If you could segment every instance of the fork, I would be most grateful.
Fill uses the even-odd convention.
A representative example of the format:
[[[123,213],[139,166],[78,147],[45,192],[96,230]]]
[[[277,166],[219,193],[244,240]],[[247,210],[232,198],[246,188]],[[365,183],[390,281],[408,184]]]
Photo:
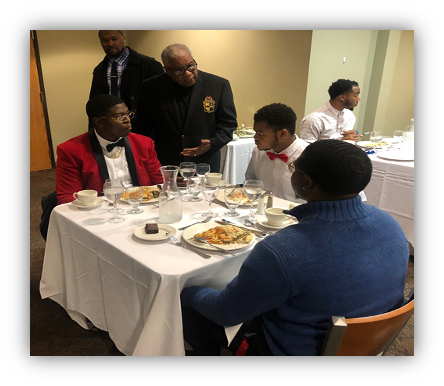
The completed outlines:
[[[208,259],[212,257],[202,252],[197,250],[189,245],[179,241],[175,236],[176,235],[170,235],[170,240],[176,245],[180,247],[182,247],[196,253],[197,254],[206,259]]]
[[[219,250],[223,252],[223,253],[227,253],[233,256],[237,256],[236,255],[225,249],[219,247],[215,245],[209,243],[205,238],[201,237],[195,237],[191,240],[195,240],[202,243],[206,244]]]
[[[183,227],[179,228],[179,230],[183,230],[193,225],[201,223],[205,223],[209,222],[212,218],[213,217],[208,217],[202,221],[194,223],[191,224]]]

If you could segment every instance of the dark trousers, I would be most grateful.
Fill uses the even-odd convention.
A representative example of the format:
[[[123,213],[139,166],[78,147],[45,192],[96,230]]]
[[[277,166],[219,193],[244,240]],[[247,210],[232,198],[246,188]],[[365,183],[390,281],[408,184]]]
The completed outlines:
[[[182,307],[182,313],[184,337],[187,342],[193,349],[192,355],[201,356],[219,356],[221,347],[226,348],[235,355],[244,338],[246,338],[249,346],[245,355],[266,356],[272,356],[273,354],[268,346],[263,331],[262,324],[262,317],[258,316],[244,323],[234,338],[230,345],[228,345],[224,327],[213,322],[193,309],[186,307]]]

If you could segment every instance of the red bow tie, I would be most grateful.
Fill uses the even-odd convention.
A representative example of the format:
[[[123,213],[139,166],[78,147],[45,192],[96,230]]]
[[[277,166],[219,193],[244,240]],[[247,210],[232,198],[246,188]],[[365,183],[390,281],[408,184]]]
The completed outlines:
[[[266,153],[271,161],[276,160],[274,159],[278,158],[284,162],[287,163],[288,161],[288,156],[285,154],[277,154],[269,152]]]

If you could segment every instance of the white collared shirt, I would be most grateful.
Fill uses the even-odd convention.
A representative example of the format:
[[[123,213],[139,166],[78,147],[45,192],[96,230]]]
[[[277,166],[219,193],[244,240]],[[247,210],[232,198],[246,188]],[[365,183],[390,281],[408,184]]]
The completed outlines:
[[[342,138],[341,132],[353,129],[356,119],[352,111],[345,108],[341,111],[335,109],[328,101],[324,106],[312,112],[302,119],[300,129],[300,138],[309,143],[312,143],[319,140],[330,139],[338,139]]]
[[[123,182],[127,181],[131,181],[131,177],[129,172],[125,149],[124,147],[117,146],[113,149],[111,153],[107,153],[106,146],[109,144],[117,142],[111,142],[103,138],[99,135],[95,129],[94,130],[97,138],[101,147],[105,152],[107,154],[113,155],[118,154],[121,150],[122,152],[118,158],[109,158],[104,153],[104,156],[110,179],[115,180],[119,180]]]
[[[245,179],[257,179],[262,181],[264,185],[264,190],[273,192],[273,196],[295,202],[306,202],[296,198],[293,190],[291,186],[291,180],[292,172],[290,172],[286,163],[279,159],[271,161],[265,151],[259,150],[256,146],[253,150],[251,158],[245,174]],[[272,150],[267,151],[277,154],[285,154],[288,156],[288,162],[296,160],[309,144],[295,135],[295,139],[291,145],[279,153]]]

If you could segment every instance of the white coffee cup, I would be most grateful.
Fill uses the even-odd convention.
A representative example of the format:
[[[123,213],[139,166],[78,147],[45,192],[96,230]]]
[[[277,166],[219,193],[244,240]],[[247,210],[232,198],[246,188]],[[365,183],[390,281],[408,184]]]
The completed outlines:
[[[268,222],[269,225],[274,226],[281,226],[288,217],[287,214],[283,213],[283,208],[272,207],[265,210],[265,214],[267,218]]]
[[[220,173],[206,173],[206,178],[208,183],[212,185],[218,185],[222,178],[222,174]]]
[[[86,205],[93,205],[97,198],[97,191],[93,190],[83,190],[72,194],[77,199],[83,204]]]

